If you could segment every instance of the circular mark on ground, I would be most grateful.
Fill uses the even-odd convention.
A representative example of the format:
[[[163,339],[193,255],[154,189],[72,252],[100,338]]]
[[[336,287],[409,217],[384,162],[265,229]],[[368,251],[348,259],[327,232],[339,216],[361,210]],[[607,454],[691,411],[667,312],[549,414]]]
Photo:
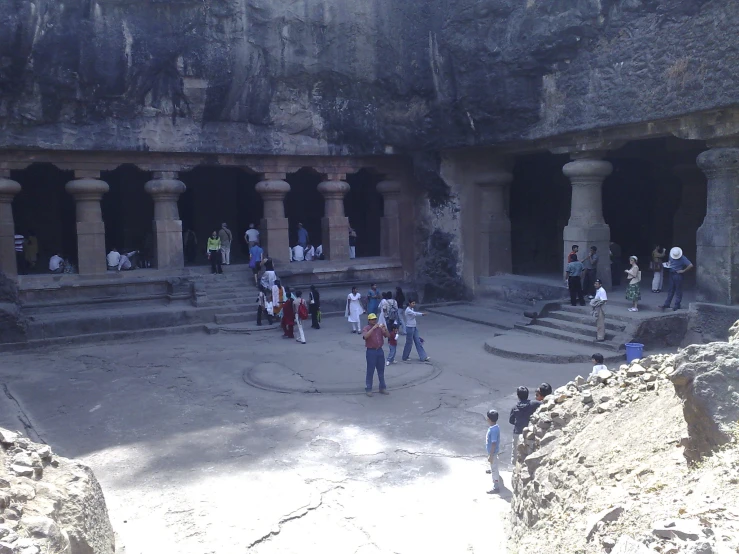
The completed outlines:
[[[351,366],[341,366],[337,364],[328,364],[322,367],[310,368],[304,367],[295,369],[276,362],[258,363],[244,371],[243,379],[246,384],[259,389],[283,393],[334,394],[364,394],[365,367],[359,364]],[[442,371],[437,365],[415,361],[408,363],[402,361],[385,367],[385,379],[389,391],[416,386],[436,378]],[[377,376],[374,378],[374,389],[376,392],[378,384]]]

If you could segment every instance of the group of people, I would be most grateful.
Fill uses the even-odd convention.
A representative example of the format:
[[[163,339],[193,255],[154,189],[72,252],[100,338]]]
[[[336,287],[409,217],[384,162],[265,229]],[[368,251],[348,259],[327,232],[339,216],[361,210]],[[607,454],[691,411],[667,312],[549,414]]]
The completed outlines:
[[[583,262],[578,259],[579,245],[573,245],[565,270],[565,282],[569,290],[571,306],[584,305],[586,293],[596,322],[596,341],[605,341],[605,306],[608,300],[602,281],[596,277],[597,267],[597,248],[593,245],[588,256]],[[669,273],[669,292],[664,304],[659,306],[662,310],[670,308],[674,297],[673,311],[681,310],[683,274],[693,268],[693,264],[684,255],[681,247],[674,247],[670,250],[668,263],[663,261],[666,256],[666,249],[657,244],[652,252],[650,267],[653,272],[652,292],[656,293],[661,292],[663,284],[663,274],[666,269]],[[628,283],[625,296],[632,304],[628,311],[639,312],[638,304],[641,299],[641,287],[642,273],[639,267],[637,256],[629,256],[629,268],[624,270]]]

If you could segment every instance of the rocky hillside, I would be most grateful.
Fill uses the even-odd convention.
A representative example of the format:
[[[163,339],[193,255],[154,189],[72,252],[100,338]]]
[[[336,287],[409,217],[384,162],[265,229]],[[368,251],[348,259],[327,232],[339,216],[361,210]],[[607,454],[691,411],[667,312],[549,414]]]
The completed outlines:
[[[662,553],[727,554],[739,552],[739,453],[737,427],[739,408],[735,391],[739,389],[739,342],[693,345],[674,355],[652,356],[585,379],[580,376],[548,397],[524,433],[514,477],[511,550],[515,553],[532,552],[638,554]]]
[[[368,0],[353,2],[338,0],[27,0],[3,2],[0,36],[0,147],[281,154],[359,154],[419,151],[529,139],[641,121],[650,121],[738,103],[739,59],[734,33],[739,23],[739,4],[720,0],[430,0],[416,1]]]
[[[104,496],[99,484],[89,468],[71,460],[56,456],[48,445],[34,443],[11,431],[0,428],[0,554],[112,554],[115,550],[114,533],[108,517]]]

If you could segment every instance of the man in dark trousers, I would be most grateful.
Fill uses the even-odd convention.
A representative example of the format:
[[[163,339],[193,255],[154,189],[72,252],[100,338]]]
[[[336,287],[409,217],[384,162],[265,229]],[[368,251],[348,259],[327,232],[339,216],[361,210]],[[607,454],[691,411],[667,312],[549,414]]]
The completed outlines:
[[[528,400],[529,392],[528,388],[524,386],[520,386],[517,390],[518,404],[510,411],[509,423],[514,426],[513,433],[513,442],[511,458],[511,462],[515,467],[516,457],[516,452],[519,441],[524,428],[528,425],[531,416],[542,403],[536,400],[532,401]]]
[[[578,303],[582,306],[586,305],[583,296],[583,292],[581,278],[583,271],[583,264],[577,260],[576,254],[572,253],[569,256],[565,272],[565,281],[568,287],[570,295],[571,305],[574,306]]]

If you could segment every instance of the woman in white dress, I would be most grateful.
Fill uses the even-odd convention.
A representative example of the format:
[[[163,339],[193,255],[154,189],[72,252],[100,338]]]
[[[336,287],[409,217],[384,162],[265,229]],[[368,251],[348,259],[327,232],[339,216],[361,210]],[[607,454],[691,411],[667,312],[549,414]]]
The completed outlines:
[[[387,320],[389,305],[387,299],[387,294],[382,292],[382,299],[379,303],[377,313],[378,311],[378,324],[387,326]]]
[[[345,311],[345,315],[352,326],[352,333],[361,333],[361,328],[360,317],[364,312],[361,302],[362,295],[357,292],[357,287],[352,287],[352,291],[347,297],[347,302]]]

